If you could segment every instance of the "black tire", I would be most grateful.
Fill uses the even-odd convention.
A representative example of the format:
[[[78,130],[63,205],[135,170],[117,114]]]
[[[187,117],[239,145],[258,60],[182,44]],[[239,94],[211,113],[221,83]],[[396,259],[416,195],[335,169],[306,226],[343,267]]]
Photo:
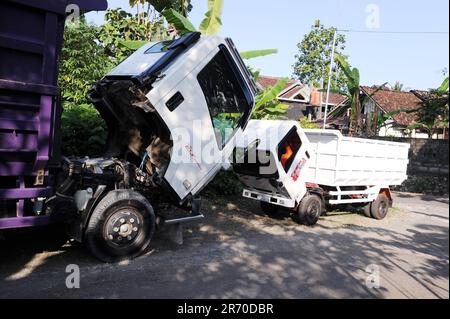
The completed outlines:
[[[372,218],[371,214],[372,204],[373,203],[367,203],[367,204],[363,206],[363,210],[364,214],[367,218]]]
[[[310,194],[311,195],[306,195],[300,203],[297,209],[299,223],[310,226],[316,225],[318,221],[323,212],[323,201],[318,195]]]
[[[377,198],[371,205],[371,217],[377,220],[381,220],[385,218],[386,217],[389,210],[390,204],[390,200],[386,195],[382,194],[380,194]]]
[[[103,198],[93,211],[87,226],[84,237],[86,246],[96,258],[107,263],[112,263],[127,259],[133,259],[144,253],[150,244],[155,230],[155,215],[152,207],[148,201],[140,194],[129,190],[117,190],[109,193]]]
[[[260,203],[261,209],[263,213],[270,216],[271,215],[277,214],[278,212],[279,207],[275,205],[270,203],[264,202],[261,201]]]

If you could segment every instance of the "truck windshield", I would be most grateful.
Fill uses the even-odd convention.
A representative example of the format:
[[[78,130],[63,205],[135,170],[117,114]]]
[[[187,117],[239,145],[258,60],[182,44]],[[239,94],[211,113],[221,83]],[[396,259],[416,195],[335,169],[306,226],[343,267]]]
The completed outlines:
[[[280,144],[278,148],[278,156],[281,163],[287,173],[291,167],[294,160],[296,156],[302,145],[302,143],[297,131],[296,128],[293,128]]]
[[[251,95],[238,69],[230,55],[224,47],[219,52],[203,70],[198,74],[198,80],[203,92],[209,109],[219,148],[222,149],[234,135],[237,130],[250,114],[253,102]]]

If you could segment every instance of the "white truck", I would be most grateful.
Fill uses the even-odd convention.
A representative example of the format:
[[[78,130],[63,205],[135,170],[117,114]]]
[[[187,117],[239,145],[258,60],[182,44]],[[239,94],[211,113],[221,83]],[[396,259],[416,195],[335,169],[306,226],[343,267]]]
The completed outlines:
[[[233,162],[233,169],[245,186],[243,197],[260,201],[263,211],[269,214],[281,207],[287,208],[293,212],[300,223],[311,226],[317,223],[321,215],[326,212],[327,206],[348,204],[363,207],[366,216],[381,220],[385,218],[393,202],[389,186],[400,185],[407,179],[409,144],[367,139],[344,137],[339,131],[314,129],[304,131],[296,121],[264,121],[252,120],[245,131],[242,139],[238,140]]]

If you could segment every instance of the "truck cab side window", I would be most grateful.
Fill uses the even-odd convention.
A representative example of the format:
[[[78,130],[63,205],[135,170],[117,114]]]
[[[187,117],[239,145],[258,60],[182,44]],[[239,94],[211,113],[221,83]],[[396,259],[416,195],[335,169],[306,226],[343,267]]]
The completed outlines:
[[[221,50],[202,71],[198,74],[198,80],[204,94],[210,113],[219,149],[223,149],[224,147],[233,136],[240,125],[241,120],[250,112],[251,106],[245,94],[246,86],[241,84],[236,73],[230,64],[223,47]]]

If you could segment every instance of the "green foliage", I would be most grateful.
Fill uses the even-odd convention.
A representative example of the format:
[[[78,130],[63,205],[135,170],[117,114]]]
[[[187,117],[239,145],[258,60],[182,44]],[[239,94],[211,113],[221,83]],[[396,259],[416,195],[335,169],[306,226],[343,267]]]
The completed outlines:
[[[206,35],[210,35],[215,34],[219,32],[222,26],[221,15],[222,15],[224,0],[208,0],[208,10],[205,14],[205,18],[201,23],[198,29],[202,34]],[[184,15],[174,8],[169,8],[162,11],[162,15],[165,17],[167,21],[175,27],[179,35],[184,35],[191,32],[196,32],[197,30],[185,15]]]
[[[173,25],[176,28],[179,35],[184,35],[188,33],[194,32],[198,31],[196,29],[190,21],[180,13],[173,9],[167,9],[162,12],[163,15],[169,23]]]
[[[102,47],[97,44],[96,39],[96,27],[86,23],[83,18],[79,23],[67,25],[65,32],[65,41],[62,49],[59,70],[59,86],[62,91],[62,97],[63,103],[72,103],[77,104],[88,103],[87,93],[93,84],[102,78],[102,77],[112,66]]]
[[[95,108],[91,105],[87,104],[82,104],[80,105],[66,105],[62,117],[63,128],[62,137],[63,154],[70,156],[100,156],[104,147],[107,135],[106,125]]]
[[[294,75],[303,83],[308,84],[312,84],[316,87],[320,87],[322,79],[326,86],[329,77],[329,73],[332,49],[333,38],[336,28],[325,28],[318,19],[314,24],[310,33],[304,36],[303,40],[298,45],[299,52],[296,56],[296,61],[293,67],[294,69]],[[332,87],[339,88],[345,87],[345,75],[340,72],[333,72],[337,74],[337,78],[333,78],[331,83]],[[345,47],[346,40],[344,35],[337,35],[336,50],[343,51]]]
[[[430,92],[421,96],[422,101],[421,106],[417,111],[418,117],[418,121],[407,128],[411,129],[421,129],[427,132],[430,139],[437,131],[437,130],[449,127],[449,78],[447,77],[443,82],[439,88],[430,90]]]
[[[351,115],[350,119],[349,132],[350,136],[355,135],[363,135],[363,130],[361,118],[361,112],[360,89],[360,74],[358,68],[351,68],[346,58],[340,54],[336,54],[336,61],[338,65],[342,71],[345,77],[345,90],[341,90],[338,88],[334,88],[333,91],[336,92],[345,93],[348,99],[347,104],[351,109]]]
[[[224,0],[208,0],[208,11],[206,12],[204,20],[201,23],[199,27],[200,32],[205,35],[210,35],[215,34],[219,32],[222,26],[222,22],[221,18],[223,10]]]
[[[207,195],[214,196],[220,196],[241,195],[243,190],[242,185],[238,178],[232,171],[228,170],[221,170],[212,182],[208,186],[204,191]]]
[[[299,120],[299,122],[300,126],[304,129],[320,129],[321,127],[317,124],[310,121],[307,117],[304,117]]]
[[[345,56],[338,54],[336,56],[336,62],[344,75],[345,83],[345,89],[336,88],[332,88],[331,92],[343,95],[347,97],[346,107],[351,109],[351,113],[349,127],[349,136],[357,135],[359,136],[363,135],[370,136],[376,135],[379,128],[380,116],[380,110],[376,110],[371,114],[367,114],[365,124],[361,117],[362,109],[360,93],[361,90],[360,85],[360,71],[356,68],[352,68],[348,62]],[[386,83],[376,89],[373,93],[368,96],[369,99],[388,84]],[[384,116],[381,113],[381,118]],[[326,90],[322,90],[321,91],[326,92]]]
[[[256,97],[256,101],[254,111],[252,117],[254,119],[272,120],[279,119],[286,119],[286,110],[288,109],[288,105],[280,103],[278,99],[279,94],[282,92],[288,81],[288,79],[286,78],[280,81],[273,87],[269,87],[265,89]]]
[[[92,85],[103,77],[113,65],[101,46],[96,41],[97,28],[86,23],[83,18],[79,23],[68,25],[65,31],[65,42],[61,53],[59,83],[61,89],[62,103],[64,110],[62,117],[63,155],[99,155],[103,147],[106,135],[105,124],[93,106],[89,105],[88,92]]]
[[[258,50],[252,51],[240,52],[240,54],[242,58],[247,60],[259,57],[261,57],[278,53],[278,50],[276,49],[268,49],[264,50]]]
[[[224,0],[208,0],[208,10],[205,14],[205,18],[201,23],[198,29],[195,27],[187,17],[187,13],[177,9],[180,1],[182,2],[186,2],[183,7],[187,5],[189,9],[188,12],[193,8],[189,1],[177,0],[158,0],[154,1],[148,0],[131,0],[129,4],[142,3],[148,3],[155,7],[164,17],[168,23],[174,26],[180,36],[193,32],[197,32],[198,31],[205,35],[217,34],[220,30],[222,26],[222,22],[221,18],[223,10]],[[241,53],[242,58],[247,59],[251,59],[277,53],[279,51],[275,49],[267,49],[265,50],[250,51]],[[123,41],[119,42],[126,48],[130,50],[135,50],[141,47],[146,42],[133,40],[134,41]]]
[[[404,91],[404,85],[398,81],[397,80],[391,88],[393,91],[397,91],[400,92]]]
[[[119,40],[119,45],[123,46],[131,50],[137,50],[149,42],[147,41],[136,41],[128,40],[130,41]]]
[[[99,27],[98,38],[100,45],[104,47],[106,54],[110,57],[114,64],[118,64],[131,54],[137,48],[148,42],[167,39],[167,33],[164,26],[164,19],[156,13],[148,11],[140,13],[134,15],[121,9],[112,9],[107,11],[105,17],[106,23]]]
[[[130,0],[129,2],[131,7],[137,7],[140,5],[144,7],[146,4],[152,6],[157,12],[161,13],[165,10],[171,8],[179,12],[184,16],[187,17],[188,13],[192,10],[191,0]]]

